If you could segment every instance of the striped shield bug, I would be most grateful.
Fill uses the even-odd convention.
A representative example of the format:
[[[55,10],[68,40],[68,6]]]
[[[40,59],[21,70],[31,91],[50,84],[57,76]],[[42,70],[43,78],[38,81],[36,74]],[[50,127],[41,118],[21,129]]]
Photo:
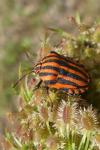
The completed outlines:
[[[89,75],[83,65],[78,63],[78,62],[74,60],[59,54],[54,51],[51,51],[48,55],[43,58],[40,62],[33,67],[33,69],[29,74],[33,72],[34,72],[39,75],[40,79],[39,86],[43,81],[46,87],[51,89],[51,88],[64,91],[68,93],[66,94],[73,95],[78,95],[83,93],[88,89],[89,85],[90,79]],[[25,75],[24,75],[20,80],[23,78],[24,78]],[[15,86],[17,83],[16,81],[16,83]]]

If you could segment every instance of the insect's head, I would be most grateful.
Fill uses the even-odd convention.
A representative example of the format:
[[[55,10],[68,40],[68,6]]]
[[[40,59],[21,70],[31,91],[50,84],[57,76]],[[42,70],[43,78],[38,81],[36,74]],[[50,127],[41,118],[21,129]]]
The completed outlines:
[[[41,60],[39,63],[38,62],[34,68],[34,72],[37,74],[40,72],[42,64]]]
[[[13,86],[14,89],[20,82],[21,81],[28,75],[32,74],[33,72],[37,74],[40,72],[41,67],[41,63],[40,62],[38,63],[31,68],[30,68],[28,72],[23,75],[22,76],[22,77],[15,82]]]

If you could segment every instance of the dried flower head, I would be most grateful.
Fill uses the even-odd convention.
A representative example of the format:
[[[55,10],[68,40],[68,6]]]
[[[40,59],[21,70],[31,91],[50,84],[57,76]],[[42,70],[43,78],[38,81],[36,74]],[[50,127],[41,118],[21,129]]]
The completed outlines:
[[[56,150],[58,147],[59,143],[59,139],[57,137],[53,136],[50,136],[47,138],[46,145],[48,149],[49,150]]]
[[[37,150],[43,150],[43,148],[41,144],[40,143],[37,147]]]
[[[80,127],[84,132],[84,130],[87,131],[85,130],[93,131],[97,128],[98,122],[96,117],[97,115],[95,114],[97,114],[95,110],[93,110],[92,106],[89,106],[86,110],[85,107],[83,111],[81,108],[80,112],[80,116],[79,123]]]
[[[12,144],[0,134],[0,149],[2,149],[7,150],[5,149],[10,150],[12,149]]]
[[[48,115],[48,108],[44,106],[41,106],[40,109],[40,116],[42,119],[42,120],[46,122],[47,121],[49,116]]]
[[[95,145],[99,147],[100,150],[100,133],[97,133],[94,137]]]
[[[68,101],[69,102],[62,101],[62,102],[58,109],[57,117],[56,121],[55,126],[58,130],[59,132],[60,130],[60,134],[63,135],[65,134],[65,130],[67,133],[67,129],[70,130],[67,128],[71,127],[69,128],[75,127],[77,119],[77,103],[72,103],[72,104]]]

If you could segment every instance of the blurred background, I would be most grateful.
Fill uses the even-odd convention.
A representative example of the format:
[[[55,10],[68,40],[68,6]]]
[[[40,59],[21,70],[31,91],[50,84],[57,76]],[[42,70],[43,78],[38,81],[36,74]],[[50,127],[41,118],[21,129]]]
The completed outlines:
[[[55,28],[60,27],[64,29],[69,32],[73,32],[75,30],[67,21],[67,17],[70,16],[75,16],[78,12],[80,15],[81,19],[85,22],[89,23],[94,22],[98,20],[100,16],[100,0],[46,0],[0,0],[0,116],[1,120],[3,120],[4,114],[9,111],[16,107],[16,94],[12,88],[12,84],[15,82],[18,76],[18,68],[21,63],[22,65],[26,67],[30,62],[30,61],[26,56],[26,52],[29,50],[31,53],[34,60],[36,58],[37,52],[44,37],[44,32],[46,27],[51,27]]]

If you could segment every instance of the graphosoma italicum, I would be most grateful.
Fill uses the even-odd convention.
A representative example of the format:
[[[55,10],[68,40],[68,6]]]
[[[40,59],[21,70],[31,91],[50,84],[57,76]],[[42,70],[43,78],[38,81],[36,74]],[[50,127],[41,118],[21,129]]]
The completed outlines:
[[[61,90],[67,92],[67,94],[74,95],[72,94],[76,95],[84,93],[88,88],[89,86],[90,79],[89,75],[83,65],[78,63],[78,62],[74,60],[69,58],[70,57],[65,57],[59,54],[54,51],[52,51],[38,63],[34,69],[34,72],[38,74],[39,74],[40,80],[44,82],[45,86],[49,88],[53,88],[59,90]]]

